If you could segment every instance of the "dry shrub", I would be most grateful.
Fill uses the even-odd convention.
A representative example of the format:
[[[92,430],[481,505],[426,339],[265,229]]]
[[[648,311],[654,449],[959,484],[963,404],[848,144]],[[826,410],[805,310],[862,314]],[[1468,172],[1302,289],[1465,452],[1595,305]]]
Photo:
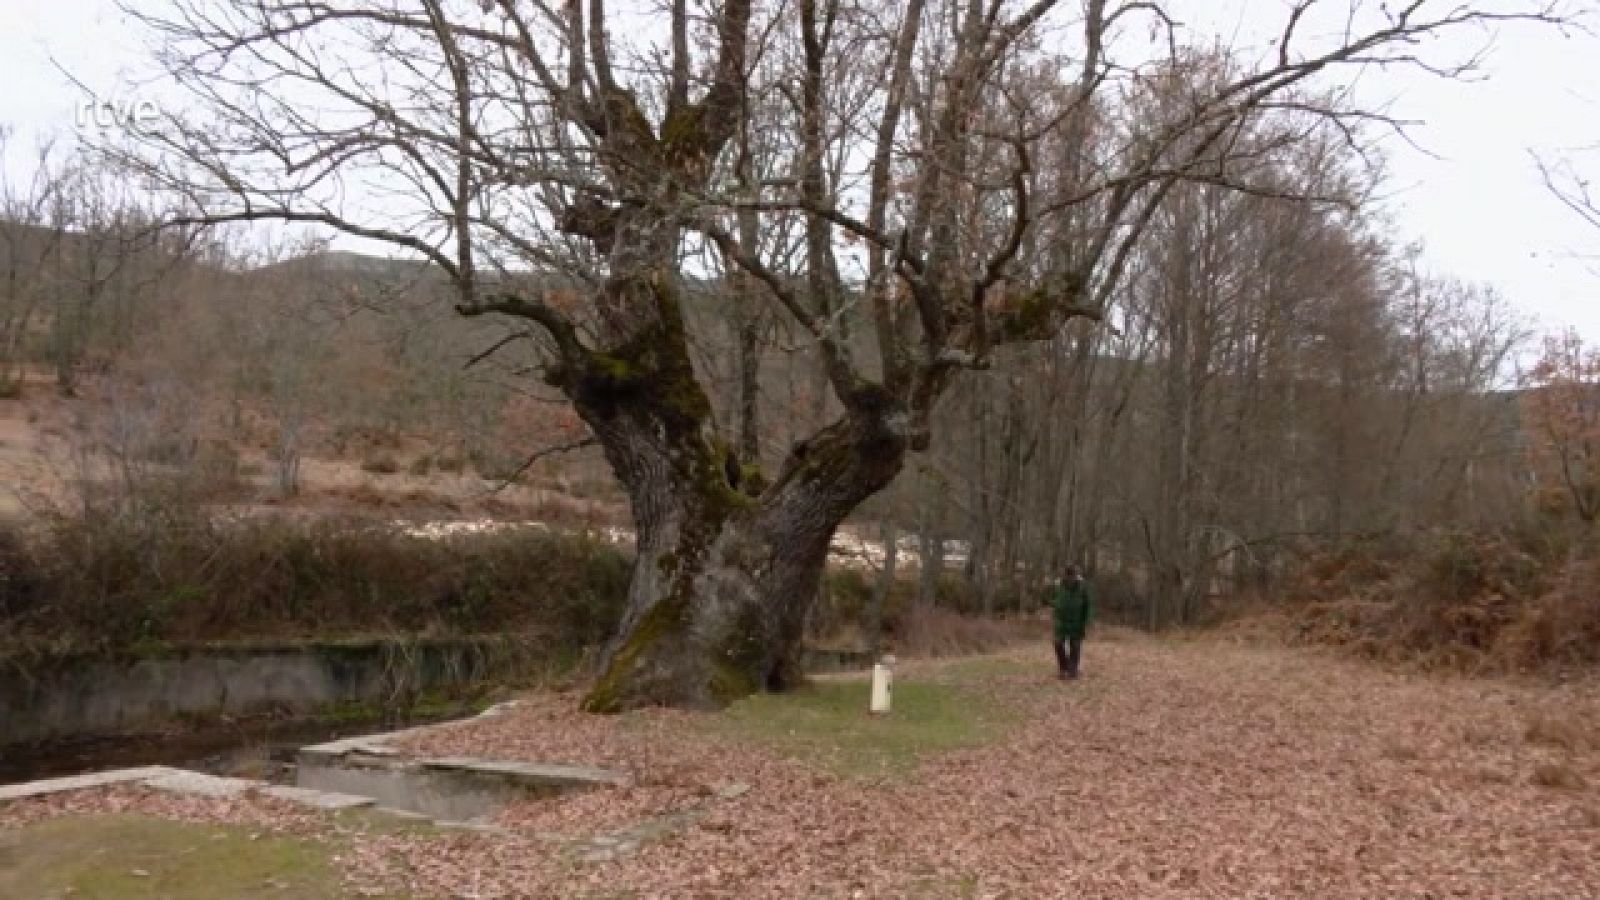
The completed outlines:
[[[482,448],[473,448],[468,455],[468,465],[482,478],[488,481],[508,483],[518,483],[524,480],[527,474],[524,468],[526,458],[506,453],[498,449]]]
[[[1124,643],[1141,641],[1147,638],[1149,633],[1144,630],[1124,625],[1110,623],[1092,624],[1087,638],[1096,643]]]
[[[367,456],[362,460],[360,467],[364,472],[375,474],[393,474],[400,471],[400,464],[395,454],[385,451],[380,451]]]
[[[1339,548],[1311,557],[1287,593],[1294,611],[1292,633],[1299,642],[1335,645],[1364,656],[1440,670],[1500,673],[1550,671],[1600,663],[1600,561],[1540,558],[1506,535],[1443,533],[1418,537],[1391,546],[1358,545]]]
[[[605,639],[618,620],[627,588],[630,560],[613,547],[585,537],[525,530],[429,539],[362,522],[322,520],[304,524],[269,518],[220,523],[195,512],[147,509],[134,516],[56,517],[26,542],[13,535],[0,542],[0,651],[110,649],[143,643],[407,634],[412,635],[521,634],[560,646],[579,647]]]
[[[14,530],[0,527],[0,623],[8,622],[37,603],[38,583],[38,564],[31,554],[31,549]]]
[[[409,514],[431,513],[443,516],[457,514],[463,511],[463,503],[456,498],[444,493],[423,488],[414,488],[401,490],[385,489],[370,483],[321,487],[315,493],[316,497],[340,501],[348,506],[366,510],[380,510],[403,511]]]
[[[209,484],[236,488],[246,476],[239,449],[231,442],[218,439],[207,439],[197,446],[192,464],[195,475]]]
[[[1027,639],[1045,640],[1050,626],[1037,616],[983,617],[966,581],[956,575],[940,579],[931,609],[918,603],[919,583],[915,576],[895,580],[879,612],[884,644],[900,654],[911,656],[945,656],[989,652]],[[865,647],[870,607],[879,582],[878,573],[850,568],[831,568],[825,573],[822,591],[808,624],[808,639],[813,645],[833,647]]]
[[[1048,623],[1036,616],[989,618],[968,616],[946,609],[914,608],[905,615],[892,643],[897,653],[915,657],[940,657],[992,652],[1027,641],[1047,641],[1050,631]]]
[[[506,511],[515,511],[551,525],[574,527],[590,527],[607,524],[619,524],[630,523],[625,506],[606,507],[595,502],[575,498],[557,492],[543,491],[533,491],[531,502],[505,503]],[[495,495],[489,500],[498,502],[500,495]],[[487,501],[485,507],[491,509],[497,508]]]
[[[1314,603],[1335,599],[1360,597],[1373,586],[1389,582],[1399,571],[1401,562],[1411,548],[1391,543],[1385,544],[1363,541],[1354,541],[1312,552],[1304,561],[1296,578],[1287,588],[1286,596],[1291,602]]]
[[[1298,619],[1282,606],[1252,599],[1235,606],[1233,614],[1220,619],[1213,629],[1212,634],[1223,639],[1247,646],[1272,646],[1281,644],[1285,634],[1295,632]]]
[[[1521,609],[1500,635],[1496,647],[1498,655],[1516,669],[1525,671],[1540,668],[1566,669],[1588,667],[1600,662],[1600,560],[1584,559],[1570,562],[1561,567],[1551,587]]]

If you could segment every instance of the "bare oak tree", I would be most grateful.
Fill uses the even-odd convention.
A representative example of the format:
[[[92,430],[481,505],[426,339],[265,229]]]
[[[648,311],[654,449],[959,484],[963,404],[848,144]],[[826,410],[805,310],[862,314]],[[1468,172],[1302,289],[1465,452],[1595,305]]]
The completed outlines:
[[[564,394],[598,441],[631,501],[639,548],[626,610],[586,706],[600,712],[654,704],[705,706],[798,682],[801,630],[836,526],[933,440],[933,410],[959,371],[988,368],[1000,347],[1052,339],[1071,318],[1101,319],[1144,235],[1176,185],[1191,181],[1276,194],[1251,178],[1251,154],[1379,118],[1316,80],[1332,71],[1416,64],[1449,71],[1455,63],[1418,56],[1428,35],[1513,20],[1550,19],[1557,11],[1544,2],[1260,3],[1259,15],[1281,17],[1267,44],[1215,58],[1158,3],[1042,0],[701,0],[565,0],[175,0],[157,10],[128,6],[162,41],[161,65],[189,94],[191,104],[134,133],[121,155],[145,177],[186,199],[192,222],[282,221],[329,228],[426,258],[453,286],[461,315],[525,319],[541,332],[544,379]],[[750,440],[730,441],[693,362],[687,301],[717,259],[813,345],[832,394],[826,424],[788,450],[771,474],[751,472]],[[762,174],[734,159],[759,133],[779,160]]]

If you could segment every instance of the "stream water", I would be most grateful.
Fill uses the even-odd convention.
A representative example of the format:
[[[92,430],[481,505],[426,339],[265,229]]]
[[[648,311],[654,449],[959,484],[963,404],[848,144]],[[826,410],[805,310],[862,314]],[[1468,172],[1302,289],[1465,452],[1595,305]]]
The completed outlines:
[[[118,768],[163,765],[201,771],[216,775],[293,783],[295,757],[301,746],[458,718],[471,713],[470,707],[431,715],[330,720],[255,718],[164,733],[89,738],[0,748],[0,785]]]

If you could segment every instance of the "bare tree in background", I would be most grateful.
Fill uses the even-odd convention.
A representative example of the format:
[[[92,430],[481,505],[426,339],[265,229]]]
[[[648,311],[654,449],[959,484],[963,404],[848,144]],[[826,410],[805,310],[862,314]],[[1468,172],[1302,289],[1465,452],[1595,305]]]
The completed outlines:
[[[17,183],[0,173],[0,254],[0,386],[14,391],[22,377],[21,367],[49,293],[48,272],[50,260],[56,257],[67,232],[60,198],[66,179],[53,146],[37,148],[33,176],[25,183]],[[10,134],[0,128],[0,155],[5,151]]]
[[[48,144],[38,149],[33,173],[27,185],[0,182],[0,360],[13,369],[25,358],[46,361],[54,371],[56,386],[63,395],[74,395],[84,368],[104,366],[113,355],[130,347],[162,284],[185,269],[194,249],[192,229],[158,230],[159,212],[117,173],[103,169],[87,154],[64,152]]]
[[[1600,350],[1587,346],[1575,332],[1571,331],[1545,339],[1541,354],[1527,376],[1523,407],[1530,433],[1529,450],[1536,478],[1554,487],[1552,498],[1588,528],[1600,517]]]
[[[1268,593],[1302,546],[1441,524],[1503,523],[1523,509],[1515,409],[1494,391],[1523,330],[1491,292],[1430,276],[1359,207],[1373,178],[1323,144],[1267,148],[1253,160],[1257,185],[1280,184],[1280,197],[1192,181],[1175,187],[1135,253],[1115,307],[1115,328],[1072,329],[1057,342],[1014,348],[996,362],[1005,379],[964,380],[943,407],[933,462],[965,485],[961,526],[997,574],[997,609],[1069,559],[1087,563],[1097,575],[1108,612],[1148,628],[1193,624],[1238,593]],[[968,397],[981,388],[994,398],[1008,396],[1012,377],[1027,382],[1019,414],[1001,416],[998,398],[979,422]],[[1348,197],[1345,203],[1315,205],[1294,198],[1314,192]],[[1023,447],[982,462],[984,445]],[[980,605],[986,579],[974,579]]]
[[[703,706],[798,682],[801,631],[834,530],[845,516],[898,475],[908,454],[930,446],[934,408],[959,370],[988,368],[1004,346],[1051,340],[1070,318],[1103,318],[1149,226],[1176,185],[1194,180],[1258,192],[1240,155],[1263,142],[1293,142],[1376,117],[1307,89],[1319,73],[1420,63],[1419,42],[1442,31],[1554,16],[1547,3],[1261,4],[1281,21],[1271,45],[1195,77],[1198,54],[1159,3],[839,0],[668,2],[616,12],[603,0],[549,4],[540,0],[368,0],[177,0],[127,10],[165,42],[160,61],[193,103],[132,135],[122,160],[190,204],[189,222],[275,221],[318,225],[425,257],[454,284],[461,315],[523,318],[543,334],[545,380],[563,392],[599,442],[631,501],[639,548],[626,612],[586,706],[604,712],[651,704]],[[733,475],[735,448],[691,361],[686,285],[717,256],[762,286],[762,300],[814,344],[831,392],[829,420],[753,483]],[[782,135],[789,171],[754,185],[726,163],[742,131]],[[1041,182],[1037,160],[1065,155],[1071,171]],[[573,303],[548,289],[556,276],[581,286]],[[771,111],[748,99],[774,90],[787,101]],[[865,348],[848,333],[854,321],[866,328]],[[1331,12],[1341,28],[1310,27]]]

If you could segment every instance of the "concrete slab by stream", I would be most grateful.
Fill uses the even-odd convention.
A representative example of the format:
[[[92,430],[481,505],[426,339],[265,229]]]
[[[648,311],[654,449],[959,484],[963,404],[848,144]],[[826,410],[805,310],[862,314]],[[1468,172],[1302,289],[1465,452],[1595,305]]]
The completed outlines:
[[[345,809],[373,805],[372,798],[279,785],[247,779],[225,778],[187,770],[161,766],[119,769],[64,778],[46,779],[0,787],[0,803],[120,784],[129,784],[174,793],[213,797],[237,796],[253,790],[298,804],[328,810]]]
[[[0,802],[121,784],[134,784],[151,789],[209,797],[234,797],[253,791],[324,811],[370,807],[387,812],[422,817],[443,824],[474,825],[512,801],[532,796],[624,786],[631,782],[627,775],[598,768],[464,757],[413,757],[392,745],[398,740],[426,729],[422,727],[345,739],[304,747],[299,754],[295,785],[275,784],[260,780],[226,777],[166,766],[135,767],[0,786]],[[488,709],[479,717],[499,715],[505,704]]]
[[[335,741],[303,748],[297,758],[296,784],[304,788],[373,797],[379,807],[421,814],[433,819],[459,822],[483,819],[511,802],[528,797],[627,785],[630,779],[624,774],[596,768],[465,757],[434,758],[410,756],[392,746],[392,742],[421,730],[409,729],[399,732]],[[496,706],[481,715],[494,716],[502,709]]]

